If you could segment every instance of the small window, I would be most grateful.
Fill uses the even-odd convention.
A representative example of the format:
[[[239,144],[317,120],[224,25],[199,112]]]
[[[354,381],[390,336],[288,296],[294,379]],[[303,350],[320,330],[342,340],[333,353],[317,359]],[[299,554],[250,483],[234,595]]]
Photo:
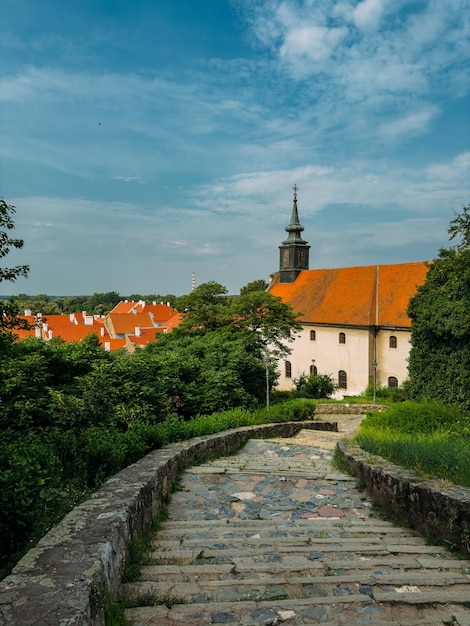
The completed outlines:
[[[292,369],[291,362],[289,361],[285,361],[285,377],[287,378],[291,378],[292,376]]]
[[[397,337],[395,336],[390,336],[389,339],[389,347],[392,348],[396,349],[397,347]]]
[[[391,375],[388,379],[388,387],[392,387],[397,388],[398,386],[398,380],[396,377],[392,376]]]
[[[347,374],[344,370],[340,370],[338,373],[338,385],[340,389],[347,389]]]
[[[339,343],[341,344],[345,344],[346,342],[346,336],[344,332],[340,332],[339,335]]]
[[[316,366],[312,364],[311,366],[310,364],[310,374],[314,374],[312,375],[316,376],[318,375],[318,371]]]
[[[315,330],[311,330],[310,333],[310,340],[312,341],[316,341],[316,332]]]

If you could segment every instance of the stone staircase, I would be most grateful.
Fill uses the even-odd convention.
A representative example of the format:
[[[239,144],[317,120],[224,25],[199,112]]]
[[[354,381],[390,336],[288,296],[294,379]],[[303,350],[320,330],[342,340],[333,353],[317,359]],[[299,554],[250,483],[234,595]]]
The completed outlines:
[[[142,567],[142,582],[124,585],[124,595],[136,606],[126,610],[126,617],[136,626],[189,624],[195,626],[209,624],[298,624],[449,625],[470,626],[470,561],[457,559],[443,547],[427,545],[423,538],[414,532],[381,519],[364,493],[358,489],[355,479],[334,469],[331,458],[337,439],[354,430],[355,422],[349,416],[327,416],[340,424],[340,433],[303,431],[291,439],[252,440],[237,454],[190,468],[185,472],[168,508],[168,518],[155,536],[150,564]]]

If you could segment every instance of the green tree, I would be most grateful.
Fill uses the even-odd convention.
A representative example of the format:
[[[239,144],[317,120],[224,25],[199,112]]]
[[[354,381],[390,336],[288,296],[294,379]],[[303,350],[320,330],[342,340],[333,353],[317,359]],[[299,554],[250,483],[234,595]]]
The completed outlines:
[[[187,332],[193,329],[202,330],[213,330],[220,327],[227,326],[230,320],[229,301],[226,288],[220,284],[212,281],[200,285],[192,292],[188,295],[181,297],[178,302],[178,308],[185,316],[183,321],[179,327],[183,332]]]
[[[456,246],[440,250],[437,259],[430,263],[425,283],[420,286],[409,304],[408,313],[412,320],[409,368],[413,394],[417,398],[438,399],[448,404],[455,404],[465,411],[470,411],[470,207],[466,206],[451,222],[448,230],[451,240],[458,239]]]
[[[15,207],[6,203],[4,199],[0,197],[0,258],[4,258],[9,253],[12,248],[16,249],[20,249],[24,246],[24,241],[20,239],[15,239],[9,236],[9,232],[14,228],[13,216],[16,212]],[[29,265],[19,265],[12,268],[6,268],[0,267],[0,282],[5,281],[14,281],[20,277],[27,277],[29,270]]]
[[[101,293],[95,293],[84,301],[84,309],[90,314],[102,315],[110,312],[122,299],[118,292],[112,291],[111,292]]]
[[[301,327],[297,320],[298,314],[294,313],[290,305],[283,303],[281,299],[265,291],[250,290],[239,296],[227,296],[227,289],[218,283],[209,282],[200,285],[190,294],[180,299],[181,309],[185,315],[184,321],[174,332],[186,334],[192,330],[207,331],[227,327],[231,328],[233,332],[243,329],[257,332],[262,341],[265,348],[269,348],[272,355],[276,356],[288,354],[290,350],[286,344],[299,331]]]
[[[249,283],[240,289],[240,295],[243,295],[252,292],[266,291],[270,285],[263,279],[259,279]]]
[[[158,342],[149,344],[142,351],[150,355],[150,362],[155,361],[158,365],[160,376],[171,404],[169,409],[188,419],[199,414],[207,414],[235,407],[253,407],[264,400],[265,388],[265,370],[262,358],[263,345],[259,334],[246,329],[235,330],[227,326],[210,330],[202,329],[181,333],[172,332],[159,338]],[[274,384],[275,378],[273,371],[272,381]]]
[[[294,313],[293,309],[280,298],[265,291],[251,291],[232,299],[230,308],[231,316],[231,322],[234,326],[256,331],[262,339],[265,349],[269,349],[272,357],[284,356],[292,352],[286,343],[294,339],[295,334],[301,330],[301,326],[297,320],[300,314]]]
[[[21,239],[15,239],[10,236],[10,231],[14,229],[14,223],[13,216],[16,211],[14,206],[10,205],[2,198],[0,198],[0,259],[6,257],[12,249],[21,249],[25,242]],[[0,311],[0,335],[11,334],[11,330],[23,328],[26,329],[30,327],[27,321],[19,317],[20,309],[18,303],[13,300],[2,303]],[[14,282],[20,277],[27,277],[29,270],[29,265],[18,265],[10,268],[0,266],[0,282],[7,281]]]

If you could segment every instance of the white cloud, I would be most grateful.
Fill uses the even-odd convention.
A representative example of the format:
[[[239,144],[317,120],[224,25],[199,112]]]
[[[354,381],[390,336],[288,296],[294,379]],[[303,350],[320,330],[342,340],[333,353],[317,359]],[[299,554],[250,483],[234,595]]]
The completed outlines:
[[[311,25],[302,25],[294,28],[287,32],[284,41],[279,51],[280,56],[294,62],[296,58],[301,57],[314,61],[321,61],[330,57],[335,49],[347,33],[347,28],[328,28],[323,26]]]
[[[352,13],[353,20],[356,26],[362,29],[367,30],[377,29],[380,23],[384,10],[385,0],[361,0],[363,1],[357,4]]]
[[[394,120],[390,120],[381,124],[379,130],[382,135],[389,137],[396,141],[400,140],[402,136],[410,137],[422,134],[428,130],[432,121],[439,114],[439,110],[436,106],[430,105],[425,105],[419,110],[408,113]]]

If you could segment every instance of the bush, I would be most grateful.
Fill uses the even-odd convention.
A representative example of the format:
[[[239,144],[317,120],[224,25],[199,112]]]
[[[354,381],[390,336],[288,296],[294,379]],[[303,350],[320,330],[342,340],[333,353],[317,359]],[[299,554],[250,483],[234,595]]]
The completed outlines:
[[[31,435],[20,441],[4,443],[0,447],[0,553],[8,561],[14,555],[20,555],[28,549],[34,540],[39,539],[67,510],[69,503],[69,495],[62,482],[61,465],[51,445],[38,437]]]
[[[295,391],[293,395],[303,398],[324,399],[331,397],[331,396],[337,388],[337,385],[331,375],[321,374],[317,375],[311,374],[308,376],[301,374],[299,378],[293,380]]]

